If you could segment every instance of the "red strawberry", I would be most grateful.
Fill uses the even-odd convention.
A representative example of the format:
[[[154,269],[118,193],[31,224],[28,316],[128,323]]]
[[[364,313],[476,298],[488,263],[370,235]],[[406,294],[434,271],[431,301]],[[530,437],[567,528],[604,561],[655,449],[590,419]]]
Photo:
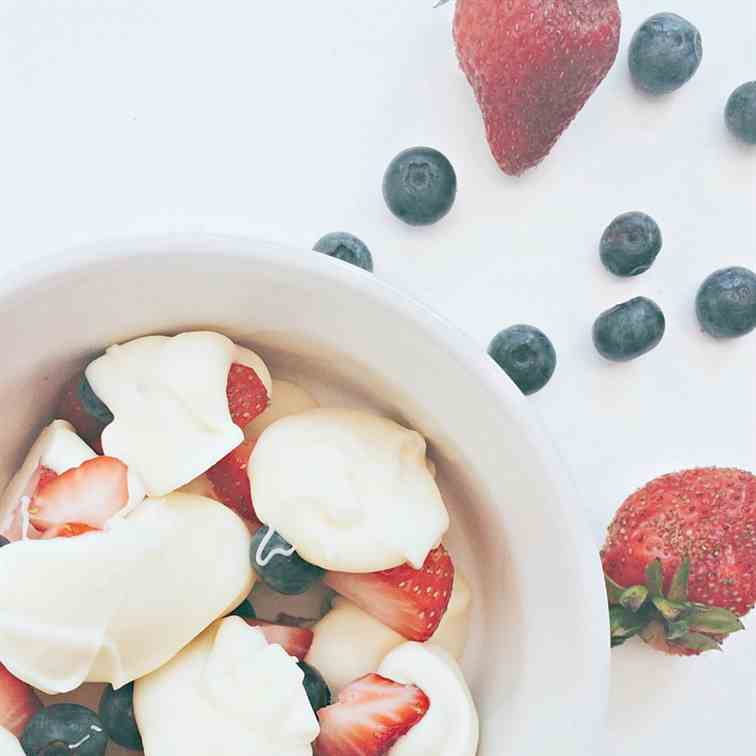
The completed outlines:
[[[424,692],[415,686],[400,684],[376,674],[369,674],[351,683],[340,692],[336,703],[318,710],[320,734],[316,742],[317,756],[383,756],[388,753],[394,743],[423,718],[431,703]]]
[[[251,495],[250,484],[247,469],[254,442],[250,441],[245,441],[209,469],[206,474],[212,485],[217,498],[243,518],[259,526],[261,525],[255,514]]]
[[[269,644],[280,644],[288,654],[302,661],[309,651],[314,639],[313,631],[307,628],[282,625],[271,623],[263,620],[251,619],[245,619],[248,625],[260,628]]]
[[[81,373],[72,378],[65,384],[57,407],[56,414],[58,418],[66,420],[73,425],[78,435],[98,453],[102,455],[101,434],[107,424],[86,409],[82,399],[81,389],[83,378]]]
[[[227,381],[227,397],[232,420],[237,426],[244,428],[267,408],[270,401],[267,390],[255,371],[249,367],[235,362],[231,367]]]
[[[8,730],[19,738],[29,720],[42,708],[41,704],[32,687],[13,676],[4,666],[0,663],[0,726]]]
[[[543,159],[609,71],[617,55],[621,21],[617,0],[457,0],[454,34],[460,64],[475,92],[484,120],[489,144],[494,157],[505,174],[519,175]]]
[[[744,627],[737,618],[746,614],[756,604],[756,476],[740,470],[709,468],[684,471],[657,478],[632,495],[622,504],[610,526],[602,554],[609,595],[613,645],[618,645],[637,633],[651,645],[669,653],[689,655],[718,648],[723,637]]]
[[[344,596],[407,639],[423,642],[433,635],[441,621],[449,603],[454,579],[454,567],[451,559],[443,546],[439,546],[429,554],[422,568],[418,571],[406,564],[395,568],[378,572],[361,574],[336,572],[328,572],[324,579],[325,583],[338,593]]]
[[[111,457],[98,457],[86,461],[77,468],[71,469],[51,480],[34,494],[29,509],[31,524],[43,531],[70,524],[88,526],[92,529],[102,529],[106,521],[125,506],[129,499],[127,468],[123,462]]]

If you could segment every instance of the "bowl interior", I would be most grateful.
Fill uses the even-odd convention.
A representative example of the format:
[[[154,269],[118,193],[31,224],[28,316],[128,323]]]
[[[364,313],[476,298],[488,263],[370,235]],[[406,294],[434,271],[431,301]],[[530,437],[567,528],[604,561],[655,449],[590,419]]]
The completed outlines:
[[[277,377],[294,380],[313,390],[323,404],[373,407],[426,435],[453,522],[447,543],[473,588],[476,604],[464,667],[482,718],[481,755],[591,752],[603,722],[608,657],[606,613],[597,559],[574,516],[571,487],[521,396],[490,361],[431,313],[362,272],[337,261],[261,243],[215,238],[126,241],[82,251],[7,283],[0,299],[0,341],[6,358],[0,388],[5,421],[0,427],[0,481],[14,472],[34,435],[49,419],[60,384],[107,345],[148,333],[211,328],[260,351]]]

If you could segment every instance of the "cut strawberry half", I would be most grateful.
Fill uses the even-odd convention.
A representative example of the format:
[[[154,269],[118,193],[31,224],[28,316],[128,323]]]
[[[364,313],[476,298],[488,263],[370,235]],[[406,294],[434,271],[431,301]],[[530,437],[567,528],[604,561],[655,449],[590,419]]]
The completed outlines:
[[[376,674],[369,674],[351,683],[340,692],[337,702],[329,706],[319,709],[320,734],[316,742],[317,756],[383,756],[388,753],[394,743],[420,721],[429,708],[430,702],[425,693],[415,686],[400,684]]]
[[[211,483],[217,499],[234,511],[244,519],[259,524],[254,509],[252,499],[249,479],[247,469],[254,442],[250,441],[245,441],[209,469],[206,474]]]
[[[80,526],[87,526],[91,529],[102,529],[110,518],[127,505],[129,499],[127,466],[119,460],[111,457],[96,457],[48,481],[42,488],[38,487],[30,503],[29,512],[31,524],[43,532],[63,526],[70,525],[72,529],[69,535],[75,535]]]
[[[103,452],[101,441],[102,432],[112,419],[112,414],[108,421],[106,414],[92,407],[92,401],[88,405],[84,398],[94,395],[89,387],[84,389],[84,397],[82,387],[86,384],[83,374],[78,374],[69,380],[64,386],[56,411],[57,417],[68,421],[72,424],[81,438],[99,454]]]
[[[251,619],[245,619],[248,625],[260,628],[269,644],[277,644],[283,647],[288,654],[300,660],[304,660],[312,645],[314,636],[313,631],[307,628],[282,625],[271,623],[263,620]]]
[[[454,568],[451,558],[443,546],[439,546],[429,554],[422,568],[418,571],[406,564],[395,568],[378,572],[361,574],[354,573],[328,572],[323,581],[331,588],[407,639],[423,642],[429,639],[437,629],[446,611],[451,595],[454,578]]]
[[[0,727],[7,729],[16,736],[20,736],[30,719],[42,708],[42,704],[37,697],[32,687],[13,676],[4,666],[0,663]]]
[[[241,428],[245,427],[268,407],[270,400],[267,389],[257,374],[252,368],[235,362],[230,369],[227,381],[227,398],[232,421]]]

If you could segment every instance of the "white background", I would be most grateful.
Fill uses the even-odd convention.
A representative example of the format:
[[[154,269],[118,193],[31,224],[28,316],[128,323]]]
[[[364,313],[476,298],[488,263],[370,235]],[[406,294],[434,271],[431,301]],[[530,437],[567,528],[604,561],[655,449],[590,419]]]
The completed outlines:
[[[548,388],[533,398],[575,474],[597,540],[623,497],[656,474],[694,465],[756,466],[756,335],[720,344],[700,333],[693,314],[694,291],[709,272],[726,265],[756,266],[756,150],[740,146],[724,130],[721,111],[734,87],[756,76],[756,7],[751,0],[688,0],[659,5],[648,0],[625,1],[622,46],[616,67],[543,165],[517,180],[499,173],[487,150],[476,105],[454,57],[450,31],[452,6],[433,11],[431,0],[321,0],[314,2],[141,0],[1,0],[0,13],[0,271],[82,241],[137,232],[200,230],[261,236],[309,247],[325,232],[344,228],[364,238],[374,253],[377,275],[417,295],[471,334],[483,348],[496,330],[515,322],[535,323],[552,337],[559,355],[558,371]],[[635,643],[613,652],[609,753],[623,756],[668,750],[693,755],[751,746],[754,739],[756,627],[727,642],[725,652],[692,660],[667,659]],[[626,51],[631,34],[645,16],[672,9],[695,21],[703,34],[704,61],[696,77],[679,93],[652,100],[635,92],[627,74]],[[443,150],[458,169],[459,195],[453,214],[433,228],[411,229],[390,217],[379,188],[384,168],[396,151],[417,143]],[[659,349],[629,365],[608,365],[592,350],[591,322],[603,309],[640,293],[656,299],[668,315],[668,331]],[[613,279],[599,265],[596,242],[612,217],[633,208],[651,213],[662,226],[665,247],[652,271],[632,281]]]

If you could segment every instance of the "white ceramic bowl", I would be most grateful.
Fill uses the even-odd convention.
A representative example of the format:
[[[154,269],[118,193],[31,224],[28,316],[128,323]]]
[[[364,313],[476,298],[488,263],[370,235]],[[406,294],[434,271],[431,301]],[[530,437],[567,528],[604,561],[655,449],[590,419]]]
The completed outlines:
[[[371,404],[428,436],[453,521],[449,545],[473,585],[476,611],[464,666],[480,712],[482,728],[480,756],[572,756],[596,753],[601,744],[608,673],[608,621],[600,567],[595,547],[583,529],[570,480],[526,400],[482,350],[433,313],[369,274],[320,254],[237,238],[184,236],[120,241],[90,246],[40,263],[0,283],[0,342],[4,359],[0,388],[0,476],[3,481],[13,472],[37,430],[49,419],[60,384],[106,345],[148,333],[211,327],[260,350],[278,376],[294,378],[315,388],[326,401]]]

